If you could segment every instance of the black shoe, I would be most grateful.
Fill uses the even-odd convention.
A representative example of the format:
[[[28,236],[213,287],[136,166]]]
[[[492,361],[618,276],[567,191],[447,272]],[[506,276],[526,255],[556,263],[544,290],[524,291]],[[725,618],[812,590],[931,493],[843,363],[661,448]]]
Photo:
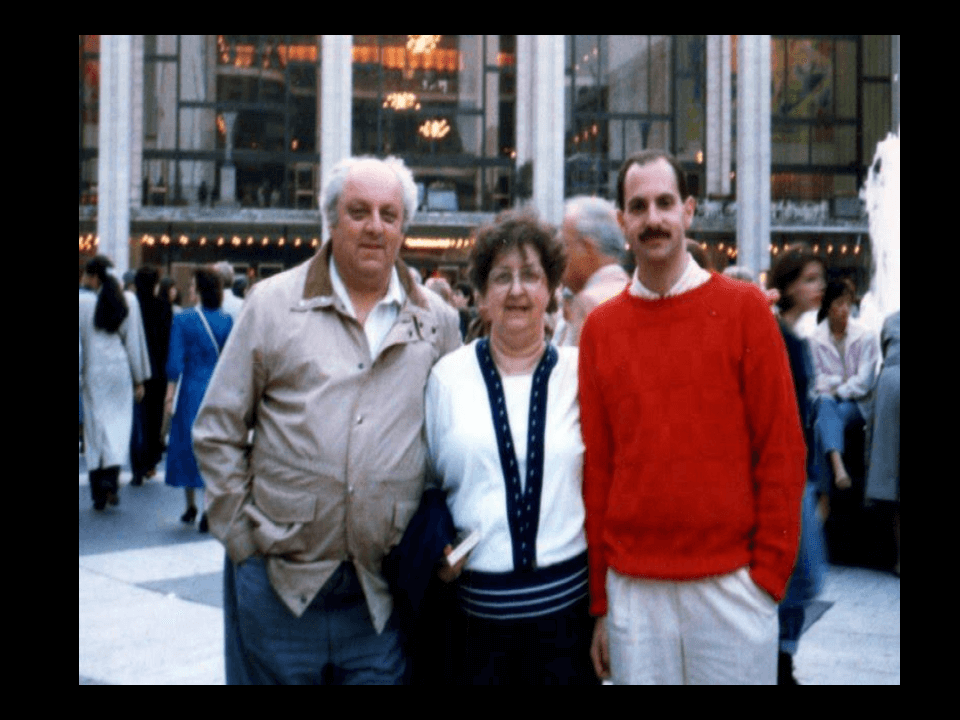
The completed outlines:
[[[204,512],[201,517],[198,527],[199,533],[207,533],[209,530],[208,521],[206,512]]]
[[[139,487],[143,485],[143,475],[134,475],[131,481],[130,485],[133,486]]]
[[[189,524],[194,522],[197,515],[197,511],[196,507],[190,507],[181,517],[181,522]]]
[[[113,506],[117,506],[119,503],[119,499],[117,491],[107,491],[107,503]]]
[[[795,679],[793,669],[793,659],[791,654],[780,652],[778,658],[778,685],[799,685],[798,681]]]

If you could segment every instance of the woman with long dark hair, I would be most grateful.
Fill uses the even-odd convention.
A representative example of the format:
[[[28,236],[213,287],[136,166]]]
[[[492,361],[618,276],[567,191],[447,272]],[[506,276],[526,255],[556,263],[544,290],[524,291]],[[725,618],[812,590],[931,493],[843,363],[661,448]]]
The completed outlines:
[[[98,256],[87,262],[83,283],[96,293],[79,296],[79,381],[85,409],[84,428],[85,452],[93,503],[96,510],[103,510],[108,502],[117,505],[120,467],[128,460],[133,420],[134,401],[143,399],[145,381],[150,377],[150,367],[138,303],[134,295],[122,293],[118,281],[108,272],[113,263],[104,256]]]
[[[180,520],[191,524],[197,516],[196,490],[205,488],[193,451],[191,430],[218,359],[232,327],[232,318],[221,310],[222,288],[218,274],[201,267],[195,272],[190,291],[196,301],[196,306],[174,316],[166,368],[167,386],[164,415],[172,415],[165,478],[167,484],[185,489],[186,509]],[[207,531],[206,516],[204,512],[200,525],[200,532]]]
[[[778,291],[779,323],[788,354],[797,397],[799,413],[807,446],[811,448],[814,417],[814,395],[815,371],[809,342],[798,335],[796,328],[803,314],[820,307],[826,286],[824,263],[804,245],[796,245],[785,249],[770,272],[769,287]],[[778,608],[779,625],[778,685],[797,685],[793,665],[805,619],[805,608],[821,590],[826,569],[826,558],[821,521],[817,513],[818,487],[809,477],[809,473],[802,506],[800,542],[797,561],[785,595]]]

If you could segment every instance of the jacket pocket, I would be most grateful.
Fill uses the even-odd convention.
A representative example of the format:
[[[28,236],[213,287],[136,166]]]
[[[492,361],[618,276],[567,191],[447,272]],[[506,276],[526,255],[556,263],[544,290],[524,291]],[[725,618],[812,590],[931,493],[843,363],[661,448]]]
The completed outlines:
[[[277,545],[283,543],[284,552],[301,551],[306,548],[297,547],[296,536],[301,533],[304,524],[313,521],[316,511],[316,498],[314,494],[259,481],[255,477],[252,492],[253,502],[246,510],[254,525],[253,535],[258,549],[261,553],[268,554]]]

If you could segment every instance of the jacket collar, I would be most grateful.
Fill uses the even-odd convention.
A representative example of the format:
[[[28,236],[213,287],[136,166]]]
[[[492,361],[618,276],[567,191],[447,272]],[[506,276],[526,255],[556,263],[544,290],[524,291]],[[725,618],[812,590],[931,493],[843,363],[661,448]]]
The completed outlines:
[[[304,301],[333,296],[334,292],[330,275],[329,262],[332,251],[332,244],[329,239],[319,250],[309,262],[302,297]],[[424,293],[418,285],[412,281],[409,270],[402,260],[398,259],[395,266],[402,286],[407,296],[413,304],[423,309],[428,309],[429,305]]]

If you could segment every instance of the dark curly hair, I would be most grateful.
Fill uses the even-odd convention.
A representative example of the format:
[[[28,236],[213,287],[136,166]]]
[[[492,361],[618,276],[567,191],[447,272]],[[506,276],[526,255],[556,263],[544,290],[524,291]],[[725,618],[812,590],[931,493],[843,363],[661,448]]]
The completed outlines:
[[[470,258],[469,277],[471,283],[478,292],[485,294],[490,272],[498,256],[505,252],[529,246],[537,252],[546,276],[550,297],[547,312],[556,312],[555,290],[559,287],[566,264],[566,256],[562,243],[558,242],[554,228],[540,221],[536,214],[529,211],[505,211],[497,216],[493,223],[479,228]]]

